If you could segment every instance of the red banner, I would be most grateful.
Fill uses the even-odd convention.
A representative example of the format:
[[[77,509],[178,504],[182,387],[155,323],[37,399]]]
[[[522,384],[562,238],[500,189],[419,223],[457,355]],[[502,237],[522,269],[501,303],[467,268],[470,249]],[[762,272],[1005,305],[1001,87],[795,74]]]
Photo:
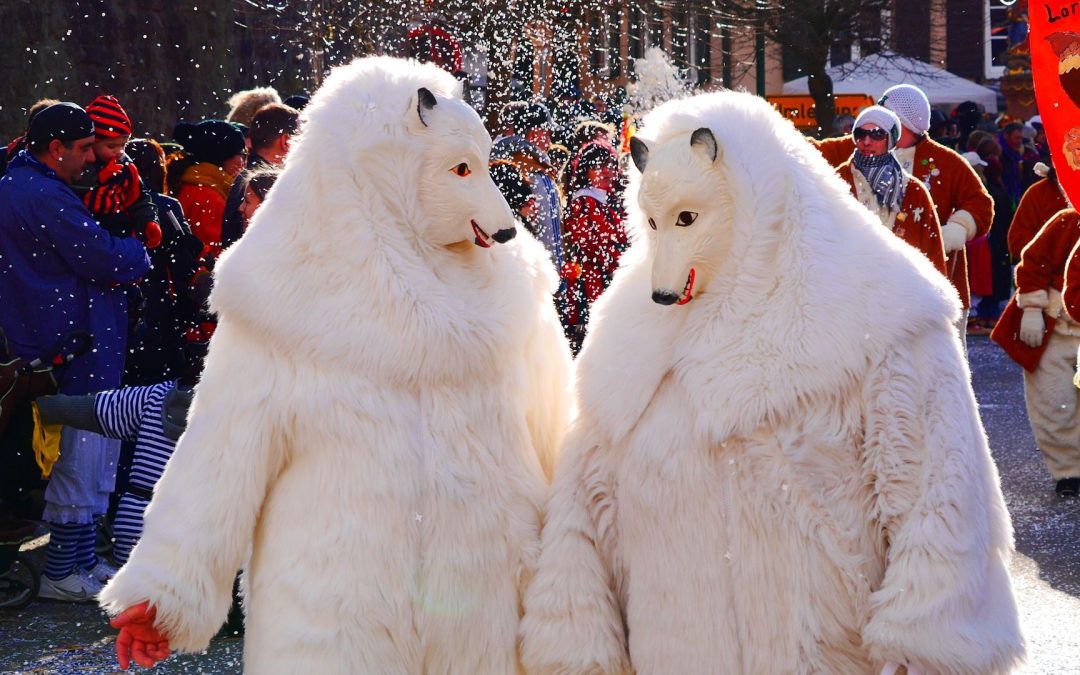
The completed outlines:
[[[1059,180],[1072,204],[1080,204],[1080,3],[1075,0],[1037,0],[1029,3],[1030,47],[1034,82],[1037,102]]]

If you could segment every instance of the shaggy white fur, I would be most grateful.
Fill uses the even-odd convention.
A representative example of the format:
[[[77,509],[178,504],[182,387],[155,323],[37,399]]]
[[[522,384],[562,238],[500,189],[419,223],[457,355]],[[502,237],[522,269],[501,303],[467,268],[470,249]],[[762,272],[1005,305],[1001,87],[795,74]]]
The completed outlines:
[[[146,534],[100,599],[111,614],[148,598],[175,650],[201,651],[225,618],[235,571],[246,562],[245,670],[257,673],[513,673],[519,670],[516,642],[522,595],[536,562],[545,486],[568,416],[569,355],[550,297],[556,283],[545,249],[526,235],[488,249],[474,245],[474,222],[488,233],[512,227],[511,213],[486,172],[490,140],[476,114],[460,101],[457,81],[434,66],[370,57],[335,70],[313,98],[283,172],[242,240],[225,253],[217,268],[212,304],[220,320],[190,414],[190,422],[146,512]],[[432,92],[437,104],[424,107],[420,87]]]
[[[877,673],[889,662],[912,665],[926,673],[1003,673],[1021,662],[1025,649],[1006,565],[1011,552],[1011,529],[953,323],[961,311],[955,291],[922,255],[881,227],[805,140],[762,99],[727,91],[665,104],[646,117],[641,138],[648,153],[644,176],[633,175],[627,201],[637,236],[610,288],[598,302],[576,375],[579,411],[560,456],[544,531],[540,566],[524,602],[523,659],[530,673]],[[689,269],[695,269],[692,299],[683,306],[661,306],[650,298],[656,292],[680,294]],[[708,142],[691,144],[692,133],[710,129],[717,157]]]

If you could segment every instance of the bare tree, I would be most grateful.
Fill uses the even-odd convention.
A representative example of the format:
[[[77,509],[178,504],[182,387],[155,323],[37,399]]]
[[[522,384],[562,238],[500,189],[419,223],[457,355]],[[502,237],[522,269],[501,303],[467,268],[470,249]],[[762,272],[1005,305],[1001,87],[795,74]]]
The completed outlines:
[[[835,48],[848,49],[854,44],[882,46],[888,42],[882,13],[892,6],[892,0],[749,0],[704,0],[705,10],[715,14],[720,21],[728,25],[761,31],[767,40],[787,49],[801,60],[808,78],[809,92],[815,102],[818,134],[827,134],[831,129],[835,111],[832,80],[827,71],[831,53]]]

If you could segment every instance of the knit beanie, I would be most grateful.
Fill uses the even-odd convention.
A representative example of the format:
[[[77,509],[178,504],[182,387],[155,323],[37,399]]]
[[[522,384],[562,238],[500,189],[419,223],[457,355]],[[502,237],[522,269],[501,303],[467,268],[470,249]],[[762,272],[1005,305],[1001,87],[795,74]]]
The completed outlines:
[[[84,110],[75,103],[67,102],[62,102],[50,106],[40,111],[31,122],[28,130],[27,139],[31,145],[38,143],[49,143],[52,139],[57,139],[66,144],[92,136],[94,132],[94,124]]]
[[[909,84],[900,84],[887,89],[879,100],[878,105],[886,107],[897,115],[901,124],[918,135],[924,135],[929,130],[931,110],[929,102],[924,92],[919,88]]]
[[[245,134],[233,124],[220,120],[204,120],[196,124],[181,122],[175,128],[173,134],[175,140],[199,162],[209,162],[220,166],[228,159],[245,151]]]
[[[115,97],[108,95],[99,95],[87,106],[86,111],[93,122],[95,135],[100,138],[115,138],[132,135],[132,125],[129,117],[126,112]]]
[[[895,148],[900,136],[900,129],[901,121],[894,112],[882,106],[870,106],[861,111],[852,127],[853,131],[867,124],[873,124],[888,132],[888,150]]]

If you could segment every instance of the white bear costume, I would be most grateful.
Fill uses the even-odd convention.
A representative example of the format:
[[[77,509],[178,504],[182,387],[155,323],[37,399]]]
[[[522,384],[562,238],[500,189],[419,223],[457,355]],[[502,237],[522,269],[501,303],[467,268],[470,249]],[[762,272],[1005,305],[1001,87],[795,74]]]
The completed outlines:
[[[174,650],[201,651],[225,619],[236,569],[245,563],[245,670],[254,673],[518,673],[517,642],[522,595],[535,565],[550,462],[561,441],[568,412],[569,355],[550,297],[557,281],[544,247],[526,235],[483,249],[469,240],[513,224],[511,213],[486,172],[490,140],[479,119],[460,99],[459,83],[437,67],[380,57],[359,60],[332,72],[305,112],[301,131],[279,179],[242,240],[222,256],[211,301],[220,320],[184,434],[148,508],[144,538],[100,599],[111,614],[148,599]]]
[[[596,310],[576,372],[579,411],[558,461],[542,541],[541,562],[526,597],[522,658],[532,674],[573,673],[879,673],[888,663],[909,664],[925,673],[1002,673],[1021,661],[1025,649],[1006,565],[1012,549],[1011,528],[953,324],[960,310],[956,292],[920,253],[881,228],[800,134],[762,99],[726,91],[668,103],[647,116],[640,135],[649,151],[644,178],[635,173],[627,199],[637,238]],[[697,290],[684,306],[661,306],[650,295],[683,289],[684,278]],[[672,284],[657,285],[681,250],[686,260]]]

